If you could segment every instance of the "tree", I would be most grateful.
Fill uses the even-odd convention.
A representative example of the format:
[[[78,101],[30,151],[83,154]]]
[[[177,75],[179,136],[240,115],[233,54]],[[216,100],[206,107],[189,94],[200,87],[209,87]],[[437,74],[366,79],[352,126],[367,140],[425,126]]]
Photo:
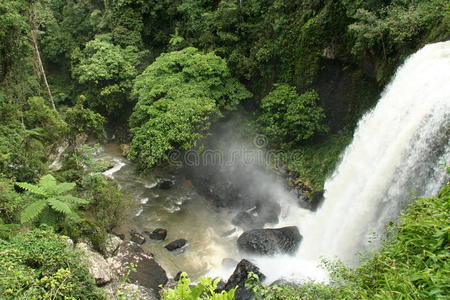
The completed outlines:
[[[73,51],[72,58],[73,65],[72,72],[73,75],[83,87],[87,94],[91,100],[87,103],[93,108],[105,115],[117,114],[127,104],[134,79],[137,74],[137,67],[140,55],[135,47],[129,46],[122,48],[111,43],[108,36],[98,36],[93,40],[88,42],[83,50],[78,48]]]
[[[323,110],[318,104],[319,96],[314,90],[309,91],[299,95],[294,87],[284,84],[276,84],[275,89],[262,99],[261,104],[261,114],[257,120],[263,131],[275,144],[286,144],[299,143],[310,138],[317,133],[322,133],[327,131],[327,127],[323,124],[325,117]]]
[[[37,185],[24,182],[16,182],[17,186],[29,192],[33,196],[30,198],[34,201],[26,207],[21,213],[20,219],[21,223],[25,223],[38,220],[41,223],[46,223],[49,225],[55,225],[60,217],[67,217],[76,220],[79,218],[74,209],[77,205],[88,204],[87,200],[73,196],[67,193],[75,187],[75,183],[70,183],[66,182],[62,183],[57,183],[55,178],[49,174],[42,177]]]
[[[134,135],[131,145],[130,158],[137,160],[142,168],[153,167],[160,159],[167,160],[167,151],[172,149],[187,150],[195,146],[196,142],[205,135],[210,126],[210,121],[221,116],[221,111],[234,110],[240,101],[252,96],[237,80],[232,77],[225,61],[221,58],[212,53],[204,54],[192,47],[181,50],[163,54],[139,76],[136,78],[132,94],[139,99],[130,120],[131,131]]]

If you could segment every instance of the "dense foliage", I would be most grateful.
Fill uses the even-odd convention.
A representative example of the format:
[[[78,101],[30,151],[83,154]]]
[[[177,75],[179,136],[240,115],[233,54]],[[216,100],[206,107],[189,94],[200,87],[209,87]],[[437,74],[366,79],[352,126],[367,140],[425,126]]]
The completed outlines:
[[[0,241],[0,263],[2,267],[0,271],[0,298],[5,299],[99,299],[105,299],[97,288],[93,279],[89,274],[85,266],[80,263],[79,254],[68,248],[67,238],[54,234],[48,229],[36,229],[25,234],[17,236],[8,241]]]
[[[295,145],[310,138],[317,133],[324,133],[327,129],[323,122],[325,116],[322,109],[318,105],[319,95],[314,91],[309,91],[302,94],[298,95],[294,87],[283,84],[275,85],[275,89],[262,99],[261,106],[261,114],[258,119],[264,133],[275,143],[286,143]]]
[[[131,117],[131,130],[134,135],[129,156],[138,161],[141,167],[153,167],[160,159],[167,160],[168,151],[173,149],[186,150],[193,148],[198,140],[206,134],[211,122],[221,115],[221,111],[234,109],[240,101],[249,97],[250,93],[236,80],[231,75],[225,61],[212,53],[204,54],[194,48],[188,48],[161,55],[136,79],[133,92],[139,100]]]
[[[234,299],[235,289],[231,289],[230,291],[225,291],[217,292],[218,285],[220,278],[213,280],[209,278],[200,278],[200,282],[194,286],[191,285],[191,282],[186,273],[182,273],[179,281],[174,289],[164,290],[162,300],[177,300],[181,299],[190,300],[198,300],[202,299],[209,300],[230,300]]]

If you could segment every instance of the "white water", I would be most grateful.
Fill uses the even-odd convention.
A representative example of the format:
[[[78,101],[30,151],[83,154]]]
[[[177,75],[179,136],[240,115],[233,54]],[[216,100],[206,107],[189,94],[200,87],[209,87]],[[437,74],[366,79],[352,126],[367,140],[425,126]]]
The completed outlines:
[[[341,162],[333,174],[325,183],[325,203],[316,213],[309,213],[292,205],[280,225],[298,225],[304,238],[296,257],[279,256],[272,258],[253,258],[264,274],[269,275],[269,280],[282,277],[294,280],[309,278],[317,280],[327,280],[326,272],[317,267],[321,257],[332,259],[338,258],[352,265],[357,263],[356,252],[371,249],[369,241],[372,233],[382,234],[384,226],[391,220],[395,220],[404,206],[416,196],[429,196],[435,194],[448,178],[445,166],[450,164],[450,42],[443,42],[426,46],[408,59],[398,71],[391,83],[385,90],[376,107],[364,116],[359,123],[352,142],[345,151]]]

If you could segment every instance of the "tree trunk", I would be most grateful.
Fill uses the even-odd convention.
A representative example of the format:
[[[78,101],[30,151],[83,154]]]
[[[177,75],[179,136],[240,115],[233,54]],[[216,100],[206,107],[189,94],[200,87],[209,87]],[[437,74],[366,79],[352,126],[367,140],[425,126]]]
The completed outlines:
[[[33,46],[34,57],[34,61],[38,71],[42,77],[45,85],[47,89],[52,106],[55,111],[56,108],[50,87],[48,83],[44,67],[42,61],[39,49],[38,42],[38,30],[35,19],[35,8],[33,4],[30,4],[29,13],[29,18],[31,31],[31,35],[30,40]],[[39,75],[38,73],[38,77],[40,77]]]

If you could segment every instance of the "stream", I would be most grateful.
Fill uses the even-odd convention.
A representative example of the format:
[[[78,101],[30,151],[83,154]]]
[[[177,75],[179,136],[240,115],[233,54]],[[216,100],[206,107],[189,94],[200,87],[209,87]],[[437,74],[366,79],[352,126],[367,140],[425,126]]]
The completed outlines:
[[[230,223],[232,212],[226,209],[218,209],[210,202],[196,192],[189,180],[185,179],[183,175],[171,173],[166,170],[156,169],[146,176],[140,176],[136,174],[134,164],[123,157],[117,144],[107,144],[96,155],[96,159],[111,162],[115,166],[103,174],[117,181],[122,191],[133,197],[138,206],[135,215],[127,229],[134,229],[138,232],[151,231],[157,228],[167,229],[168,233],[164,241],[151,240],[148,236],[142,247],[155,255],[156,259],[168,273],[171,276],[175,276],[177,272],[182,271],[186,272],[193,278],[198,278],[215,269],[221,269],[223,258],[233,258],[237,260],[239,256],[235,244],[238,235],[238,231],[227,237],[221,237],[225,232],[235,228]],[[163,247],[170,242],[184,237],[188,242],[187,247],[171,252]],[[169,189],[165,190],[157,188],[157,182],[163,178],[169,178],[175,181],[175,185]]]

